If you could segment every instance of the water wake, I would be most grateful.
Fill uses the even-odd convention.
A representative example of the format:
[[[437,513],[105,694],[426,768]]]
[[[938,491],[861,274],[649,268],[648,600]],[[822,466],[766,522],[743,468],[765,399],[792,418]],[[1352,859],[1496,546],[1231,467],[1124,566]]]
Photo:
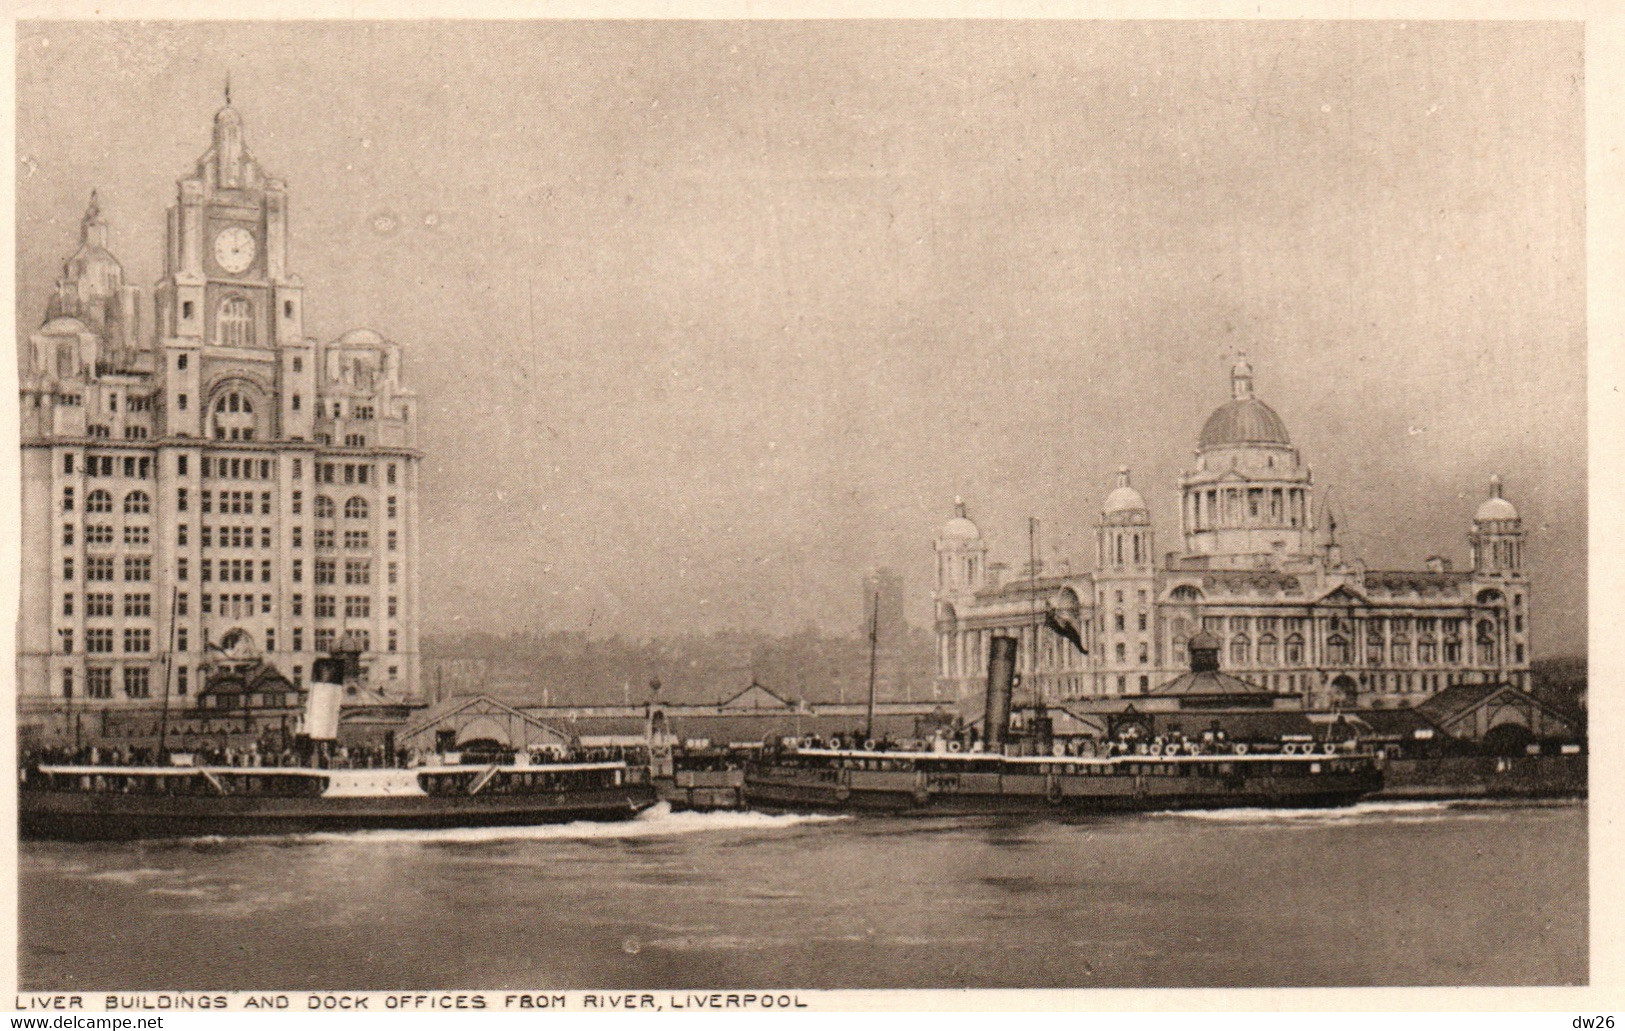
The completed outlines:
[[[776,831],[807,825],[848,819],[839,815],[768,814],[751,811],[675,812],[663,801],[630,820],[615,822],[582,821],[569,823],[510,827],[480,827],[419,830],[372,830],[345,832],[323,832],[296,836],[296,840],[324,842],[332,841],[375,843],[469,843],[562,840],[617,840],[653,838],[722,831]]]
[[[1168,811],[1155,814],[1159,817],[1239,824],[1302,824],[1311,825],[1356,822],[1414,822],[1434,820],[1457,814],[1464,806],[1457,800],[1428,800],[1424,801],[1369,801],[1343,807],[1325,808],[1250,808]]]

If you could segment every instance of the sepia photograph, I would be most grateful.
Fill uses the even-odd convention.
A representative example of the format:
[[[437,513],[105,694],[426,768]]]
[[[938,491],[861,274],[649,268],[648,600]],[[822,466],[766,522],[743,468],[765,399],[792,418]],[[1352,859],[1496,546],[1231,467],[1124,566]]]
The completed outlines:
[[[253,993],[471,991],[503,1010],[613,986],[679,1009],[685,993],[751,989],[757,1010],[836,990],[1571,987],[1592,984],[1588,705],[1587,34],[1577,21],[922,19],[17,21],[15,28],[16,479],[14,483],[17,989],[183,1009]]]

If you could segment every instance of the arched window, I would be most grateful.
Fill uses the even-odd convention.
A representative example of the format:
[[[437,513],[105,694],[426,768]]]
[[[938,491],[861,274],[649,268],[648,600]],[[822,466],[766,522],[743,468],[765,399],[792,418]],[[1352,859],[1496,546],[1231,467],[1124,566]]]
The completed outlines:
[[[344,514],[347,519],[366,519],[368,515],[368,505],[364,498],[357,496],[347,500],[344,509]]]
[[[1495,665],[1497,653],[1495,627],[1494,623],[1488,620],[1482,620],[1477,625],[1477,641],[1478,661],[1480,665]]]
[[[1302,665],[1304,660],[1304,641],[1301,635],[1293,634],[1288,636],[1285,643],[1285,660],[1288,665]]]
[[[315,500],[314,510],[316,518],[332,519],[335,514],[335,506],[333,501],[328,497],[324,495],[319,495]]]
[[[1269,666],[1276,664],[1278,660],[1278,641],[1274,635],[1266,633],[1259,638],[1257,651],[1258,661],[1261,665]]]
[[[219,396],[213,406],[214,438],[218,440],[253,440],[255,436],[253,403],[250,398],[236,391],[230,391]]]
[[[1243,666],[1249,663],[1250,649],[1250,641],[1245,635],[1237,635],[1231,640],[1230,657],[1232,666]]]
[[[90,493],[86,498],[85,509],[86,513],[111,513],[113,509],[113,502],[110,493],[105,490],[98,489]]]
[[[1169,598],[1171,602],[1186,604],[1198,602],[1202,599],[1202,594],[1197,588],[1187,585],[1180,585],[1171,592]]]
[[[249,300],[239,297],[231,297],[223,301],[218,311],[218,336],[220,345],[230,347],[254,347],[256,342],[253,307]]]
[[[1340,635],[1334,634],[1327,639],[1327,653],[1328,661],[1332,664],[1346,664],[1349,660],[1349,645],[1347,639]]]
[[[127,494],[123,503],[123,510],[125,514],[148,514],[150,510],[150,498],[145,492],[137,490]]]
[[[1183,636],[1176,636],[1172,642],[1173,661],[1177,664],[1185,664],[1188,660],[1186,652],[1187,644],[1187,638]]]

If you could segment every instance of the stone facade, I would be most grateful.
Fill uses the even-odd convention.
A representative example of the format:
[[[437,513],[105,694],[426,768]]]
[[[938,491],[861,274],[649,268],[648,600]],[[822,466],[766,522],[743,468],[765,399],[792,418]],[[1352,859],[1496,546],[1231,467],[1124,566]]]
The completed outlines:
[[[1471,569],[1459,571],[1437,556],[1417,571],[1370,570],[1342,555],[1330,506],[1315,503],[1313,479],[1276,412],[1253,394],[1253,369],[1243,360],[1232,370],[1232,399],[1214,412],[1202,429],[1194,468],[1181,477],[1181,549],[1157,558],[1151,514],[1124,467],[1105,501],[1096,530],[1096,569],[1092,572],[1029,570],[1007,580],[963,504],[937,535],[937,693],[975,705],[982,689],[991,637],[1018,637],[1024,694],[1031,703],[1146,695],[1187,670],[1189,641],[1202,630],[1218,639],[1224,671],[1313,708],[1410,706],[1459,683],[1505,683],[1529,689],[1530,583],[1524,568],[1524,532],[1515,507],[1503,497],[1498,477],[1471,522]]]
[[[23,721],[50,738],[102,711],[194,704],[246,661],[263,664],[301,687],[314,660],[344,634],[361,643],[367,683],[391,697],[418,696],[418,477],[415,396],[402,379],[401,347],[369,330],[354,330],[325,345],[304,335],[302,283],[288,268],[288,191],[248,153],[240,115],[228,99],[214,120],[212,145],[179,184],[168,218],[164,262],[148,325],[139,288],[126,285],[95,194],[82,222],[80,247],[65,265],[41,327],[20,346],[23,561],[17,668]]]

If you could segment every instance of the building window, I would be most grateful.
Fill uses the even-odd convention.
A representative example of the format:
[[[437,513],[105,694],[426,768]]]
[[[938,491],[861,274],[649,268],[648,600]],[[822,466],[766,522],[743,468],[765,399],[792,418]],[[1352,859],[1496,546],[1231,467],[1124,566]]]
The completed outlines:
[[[130,667],[125,669],[123,674],[124,686],[124,691],[127,697],[134,699],[144,699],[150,697],[150,670],[145,667]]]
[[[266,641],[265,650],[268,652],[276,652],[276,633],[275,628],[268,628],[266,631]]]
[[[393,519],[397,517],[397,498],[394,494],[387,497],[387,517]]]
[[[398,639],[397,631],[393,629],[389,629],[387,636],[387,650],[390,652],[396,652]]]
[[[291,495],[291,513],[297,515],[302,513],[302,491],[293,491]]]
[[[70,512],[74,510],[74,488],[66,486],[63,490],[63,495],[62,508],[64,512]],[[90,511],[88,498],[86,510]],[[94,497],[94,494],[90,496]]]
[[[70,617],[74,614],[74,595],[70,593],[63,596],[63,615]]]
[[[1278,641],[1272,634],[1265,633],[1258,641],[1257,656],[1259,664],[1265,666],[1273,666],[1278,660]]]
[[[396,618],[398,614],[398,600],[396,596],[390,595],[387,600],[387,614],[389,618]]]
[[[114,565],[112,557],[94,557],[86,559],[86,581],[101,581],[110,582],[114,580]]]
[[[316,518],[323,519],[330,519],[335,517],[335,506],[331,498],[324,495],[318,495],[315,500],[314,511]]]
[[[336,600],[334,596],[318,594],[315,598],[314,607],[315,618],[333,618],[336,614]]]
[[[219,340],[222,347],[255,347],[255,332],[253,306],[246,298],[233,297],[225,299],[219,308],[218,317]]]
[[[177,558],[176,565],[176,577],[178,581],[184,582],[188,580],[189,566],[188,558]]]
[[[1142,642],[1139,646],[1139,655],[1138,662],[1143,665],[1149,663],[1149,644]]]
[[[389,561],[387,569],[387,580],[390,585],[396,584],[398,580],[398,572],[397,563]]]
[[[303,542],[302,527],[296,526],[292,528],[291,537],[291,546],[296,549],[303,547]]]
[[[113,526],[105,524],[88,524],[85,528],[85,544],[90,547],[101,546],[111,546],[113,542]]]
[[[315,582],[318,586],[335,584],[336,580],[336,561],[329,559],[316,559],[315,564]]]
[[[72,654],[74,633],[72,629],[65,628],[59,630],[60,647],[62,654]]]
[[[350,585],[363,585],[370,584],[370,560],[347,560],[345,564],[345,584]]]
[[[1147,630],[1148,626],[1148,614],[1144,612],[1138,613],[1138,628],[1141,632]]]
[[[247,397],[233,391],[219,397],[215,402],[213,419],[214,425],[213,435],[216,440],[247,441],[255,439],[255,432],[252,401]],[[252,469],[251,462],[247,468]]]
[[[292,603],[292,615],[299,618],[303,613],[303,594],[292,594],[291,605]]]
[[[111,494],[105,490],[98,489],[87,495],[85,505],[85,513],[98,514],[112,513],[113,509],[113,503]],[[71,487],[68,492],[67,508],[71,509]]]
[[[109,654],[113,652],[114,637],[112,628],[88,628],[85,633],[85,649],[87,653],[102,654]]]
[[[188,488],[179,488],[177,491],[177,510],[183,512],[188,510]]]
[[[1348,640],[1340,635],[1334,634],[1327,638],[1327,658],[1329,663],[1336,665],[1346,665],[1349,661],[1350,656]]]
[[[138,440],[147,439],[148,435],[148,430],[144,426],[125,426],[124,436],[128,440]]]
[[[365,530],[347,530],[344,535],[344,545],[347,550],[367,550],[370,545],[369,532]]]
[[[366,499],[356,496],[347,500],[344,507],[344,514],[347,519],[367,519],[369,513]]]
[[[1117,663],[1122,663],[1126,662],[1126,647],[1124,643],[1118,642],[1115,646],[1115,655]]]
[[[188,395],[185,393],[181,393],[177,395],[177,410],[185,412],[188,408]]]
[[[335,548],[336,535],[334,529],[327,529],[319,528],[314,531],[314,546],[319,550]]]
[[[365,595],[352,595],[345,598],[345,619],[370,618],[370,598]]]
[[[189,599],[187,593],[182,592],[175,595],[175,615],[180,616],[184,616],[188,615],[189,605]]]
[[[62,694],[64,698],[69,699],[73,698],[74,688],[74,675],[72,669],[66,668],[62,670]]]
[[[396,465],[393,463],[388,463],[386,470],[386,477],[388,485],[395,485],[397,481]]]
[[[128,547],[145,547],[150,546],[151,527],[143,525],[126,525],[123,532],[124,544]]]
[[[151,639],[152,631],[148,628],[124,628],[124,652],[129,653],[147,653],[151,651]]]
[[[95,699],[110,699],[112,694],[112,672],[110,668],[104,667],[91,667],[86,670],[86,696]]]
[[[330,652],[333,646],[336,632],[330,628],[321,628],[314,631],[314,649],[319,652]]]
[[[1249,663],[1250,657],[1250,641],[1245,635],[1238,635],[1231,640],[1230,657],[1233,666],[1243,666]]]
[[[398,532],[390,529],[387,533],[387,544],[388,550],[393,551],[398,550]]]
[[[126,495],[123,504],[123,510],[125,514],[148,514],[150,510],[150,497],[143,491],[133,491]]]
[[[128,618],[145,617],[150,617],[152,612],[151,595],[146,593],[139,594],[127,594],[124,598],[123,608],[124,616]]]
[[[187,695],[189,686],[189,669],[185,666],[179,666],[176,671],[176,686],[177,694],[183,696]]]
[[[294,628],[292,632],[292,651],[299,652],[303,650],[303,633],[302,628]],[[296,683],[297,681],[297,673],[296,675]]]
[[[124,581],[129,582],[150,582],[152,561],[150,557],[142,557],[126,556],[124,560]]]
[[[182,523],[177,525],[177,547],[184,547],[188,545],[188,524]]]
[[[302,570],[302,560],[295,558],[292,562],[292,581],[296,583],[303,583]]]
[[[1119,611],[1114,614],[1114,629],[1117,631],[1125,631],[1125,614]]]

